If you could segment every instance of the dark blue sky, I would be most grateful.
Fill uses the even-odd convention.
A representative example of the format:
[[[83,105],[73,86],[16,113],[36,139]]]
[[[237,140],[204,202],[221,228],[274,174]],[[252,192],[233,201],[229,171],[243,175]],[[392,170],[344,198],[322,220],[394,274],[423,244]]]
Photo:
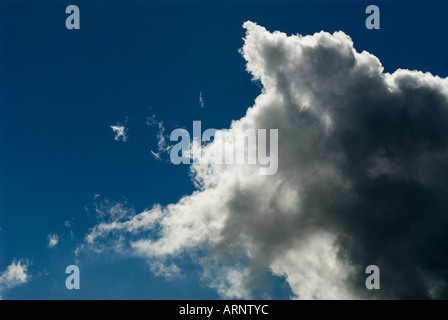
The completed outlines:
[[[445,78],[448,73],[448,19],[448,3],[441,1],[262,1],[91,1],[1,1],[0,11],[0,271],[5,270],[13,259],[27,259],[30,263],[31,282],[3,293],[4,298],[17,299],[50,298],[124,298],[146,299],[219,298],[215,291],[201,284],[196,266],[187,260],[183,266],[184,278],[171,282],[153,276],[144,260],[104,254],[82,254],[78,261],[81,271],[81,290],[68,291],[65,287],[65,266],[75,263],[74,250],[95,222],[93,198],[99,193],[102,200],[125,201],[138,212],[156,203],[169,204],[194,191],[187,167],[156,161],[149,151],[157,149],[157,128],[145,125],[146,118],[154,113],[170,133],[176,126],[191,129],[193,120],[200,120],[206,128],[227,128],[232,120],[241,118],[260,92],[260,88],[245,70],[245,62],[237,50],[243,46],[243,22],[250,19],[271,31],[278,30],[288,34],[343,31],[351,36],[358,51],[366,50],[378,57],[388,73],[400,68],[427,71]],[[370,4],[377,4],[381,11],[381,30],[365,29],[365,7]],[[79,5],[81,13],[81,30],[65,29],[65,7],[71,4]],[[119,123],[128,126],[128,142],[115,141],[110,126]],[[281,279],[272,279],[275,284],[272,296],[286,299],[291,293]],[[54,248],[47,248],[49,233],[59,234],[59,244]],[[70,220],[74,238],[63,224]],[[200,108],[199,93],[204,97],[205,107]]]

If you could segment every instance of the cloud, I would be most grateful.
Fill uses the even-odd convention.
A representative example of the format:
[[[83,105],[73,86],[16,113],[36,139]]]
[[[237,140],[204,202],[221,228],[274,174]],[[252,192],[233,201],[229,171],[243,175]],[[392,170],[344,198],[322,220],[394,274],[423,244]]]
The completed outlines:
[[[199,97],[199,103],[201,108],[204,108],[205,104],[202,94],[202,92],[200,92]]]
[[[50,234],[47,236],[48,240],[48,247],[51,248],[55,247],[58,243],[59,242],[59,238],[57,234]]]
[[[167,154],[170,152],[171,146],[168,145],[166,141],[168,137],[165,134],[165,128],[163,122],[164,121],[158,121],[156,118],[156,114],[155,116],[154,114],[146,118],[146,125],[149,126],[157,127],[158,128],[157,137],[157,146],[158,152],[154,152],[153,150],[150,150],[151,154],[155,157],[156,160],[160,161],[164,161],[161,155],[163,154]]]
[[[98,223],[86,236],[85,247],[107,248],[146,259],[152,264],[173,262],[186,255],[199,256],[196,260],[203,268],[203,280],[225,298],[251,298],[267,290],[270,275],[284,277],[292,290],[294,298],[306,299],[361,298],[448,298],[448,189],[448,80],[426,73],[401,69],[386,74],[378,58],[366,51],[357,52],[350,37],[341,31],[332,34],[320,32],[310,36],[288,35],[277,31],[271,32],[253,22],[245,22],[246,35],[241,53],[247,62],[246,69],[262,86],[262,91],[244,117],[231,123],[231,129],[278,129],[278,172],[271,176],[259,176],[258,165],[239,165],[195,164],[190,167],[197,190],[192,194],[164,207],[157,205],[138,214],[131,210],[119,217]],[[379,266],[381,273],[381,289],[370,291],[365,288],[365,268],[372,264]],[[205,148],[205,156],[209,155],[210,148]]]
[[[133,209],[128,206],[127,202],[117,202],[111,201],[107,199],[101,202],[98,201],[94,202],[94,206],[96,215],[98,221],[116,221],[120,220],[124,218],[129,214],[134,213]],[[94,200],[98,199],[98,197],[95,197]]]
[[[125,126],[119,125],[111,125],[110,127],[114,132],[115,135],[114,140],[119,141],[126,142],[127,138],[128,138],[127,133],[127,129]]]
[[[74,221],[74,218],[72,218],[72,219],[64,221],[64,225],[68,230],[71,239],[74,239],[74,233],[72,229],[72,221]],[[94,198],[95,200],[97,195],[99,196],[99,194],[96,194]]]
[[[161,160],[162,160],[160,155],[160,151],[159,153],[153,152],[155,151],[150,150],[151,154],[155,157],[155,159],[160,161]]]
[[[28,272],[28,262],[18,261],[13,261],[7,268],[6,270],[0,273],[0,293],[1,295],[7,290],[11,289],[20,285],[26,283],[30,280],[30,276]],[[0,295],[0,299],[2,298]]]
[[[156,261],[152,263],[151,262],[150,267],[151,271],[157,276],[163,277],[168,280],[170,280],[177,279],[181,277],[181,270],[174,264],[167,265],[162,262],[158,261]]]

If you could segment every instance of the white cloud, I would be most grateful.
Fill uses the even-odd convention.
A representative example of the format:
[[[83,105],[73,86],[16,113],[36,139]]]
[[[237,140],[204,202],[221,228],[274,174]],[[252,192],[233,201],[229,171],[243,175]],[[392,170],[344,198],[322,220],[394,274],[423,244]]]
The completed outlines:
[[[127,204],[127,202],[116,202],[110,201],[106,199],[102,202],[94,202],[95,212],[99,221],[105,221],[106,219],[109,221],[117,221],[121,219],[134,212]]]
[[[160,261],[155,261],[149,264],[152,272],[157,276],[163,277],[168,280],[170,280],[177,279],[181,277],[181,271],[176,265],[172,263],[168,265],[167,265]]]
[[[269,272],[286,279],[295,297],[306,299],[322,299],[364,297],[427,297],[429,293],[447,297],[448,262],[446,254],[448,239],[446,234],[448,205],[445,187],[448,171],[448,80],[418,71],[398,70],[391,74],[385,73],[379,59],[367,52],[357,53],[349,36],[341,32],[330,33],[322,32],[309,36],[289,36],[280,32],[270,32],[252,22],[245,22],[247,32],[241,52],[247,63],[246,69],[264,86],[262,91],[244,117],[232,122],[231,129],[279,129],[278,172],[271,176],[259,176],[257,165],[237,165],[195,164],[190,167],[197,191],[165,207],[157,205],[136,215],[132,210],[96,224],[86,236],[86,243],[79,248],[116,248],[120,253],[141,256],[157,267],[158,263],[174,260],[186,253],[207,252],[206,256],[198,260],[204,269],[203,279],[225,298],[250,298],[258,290]],[[369,264],[377,264],[394,278],[394,284],[373,292],[366,292],[364,269]],[[205,148],[205,157],[210,156],[210,148]],[[438,282],[437,291],[431,286]]]
[[[162,121],[158,123],[158,126],[159,130],[157,135],[158,145],[158,150],[162,152],[166,152],[170,150],[169,149],[167,146],[165,134],[165,129],[163,125],[163,123]]]
[[[151,154],[155,157],[155,159],[159,161],[163,161],[162,156],[162,154],[168,154],[170,151],[171,147],[167,144],[167,140],[168,138],[165,133],[165,128],[163,122],[164,121],[159,121],[156,119],[156,115],[152,115],[148,117],[147,116],[146,122],[147,126],[153,126],[158,128],[157,137],[157,146],[158,152],[154,152],[153,150],[150,150]]]
[[[199,103],[202,109],[203,107],[204,109],[205,104],[202,94],[202,92],[200,92],[199,97]]]
[[[57,234],[50,234],[47,236],[48,240],[48,247],[51,248],[55,247],[58,243],[59,242],[59,238]]]
[[[68,230],[71,239],[74,239],[74,233],[72,229],[72,223],[74,220],[74,218],[72,218],[72,219],[64,221],[64,225]],[[99,194],[96,194],[94,198],[95,199],[96,199],[98,195],[99,197]]]
[[[160,151],[159,153],[153,152],[155,151],[150,150],[151,154],[155,157],[156,160],[161,160]]]
[[[119,141],[126,142],[127,138],[128,138],[127,133],[127,129],[125,126],[119,125],[111,125],[110,127],[114,132],[115,135],[114,140]]]
[[[13,261],[7,268],[6,270],[0,273],[0,294],[4,294],[5,291],[11,289],[20,285],[26,283],[30,280],[30,276],[28,272],[28,262],[18,261],[19,262]]]

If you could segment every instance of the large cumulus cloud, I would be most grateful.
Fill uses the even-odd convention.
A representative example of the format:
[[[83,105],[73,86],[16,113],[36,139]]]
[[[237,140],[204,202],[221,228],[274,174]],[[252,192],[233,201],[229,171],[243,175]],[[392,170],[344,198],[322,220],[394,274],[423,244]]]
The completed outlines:
[[[169,269],[177,257],[186,254],[198,255],[196,260],[204,267],[203,279],[225,298],[249,298],[264,288],[267,272],[285,277],[295,297],[306,299],[321,298],[448,298],[448,189],[448,80],[418,71],[398,70],[391,74],[385,73],[379,59],[367,52],[357,52],[350,37],[342,32],[331,34],[322,32],[309,36],[289,36],[278,31],[272,33],[252,22],[245,22],[246,34],[241,52],[254,79],[261,82],[263,89],[243,118],[232,122],[231,129],[278,129],[278,172],[271,176],[260,176],[256,165],[225,165],[195,164],[190,167],[198,189],[193,194],[165,207],[157,205],[143,212],[110,217],[94,226],[86,237],[84,248],[100,248],[111,247],[122,253],[139,255],[160,269],[164,262]],[[365,288],[365,267],[372,264],[379,265],[381,272],[381,290],[369,291]]]

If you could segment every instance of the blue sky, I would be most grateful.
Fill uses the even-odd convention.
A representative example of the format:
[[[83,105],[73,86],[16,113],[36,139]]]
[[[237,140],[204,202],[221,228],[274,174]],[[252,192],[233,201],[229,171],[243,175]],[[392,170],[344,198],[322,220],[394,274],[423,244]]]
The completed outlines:
[[[123,256],[112,252],[103,253],[85,252],[76,257],[74,252],[90,229],[96,224],[95,205],[121,202],[139,212],[157,203],[166,206],[195,191],[187,166],[157,161],[149,151],[157,149],[157,127],[146,125],[147,118],[153,115],[162,123],[168,133],[178,127],[191,128],[193,120],[200,120],[205,128],[227,128],[234,119],[242,118],[262,89],[246,70],[246,62],[238,51],[244,44],[243,21],[251,20],[271,31],[307,35],[323,30],[332,33],[341,29],[351,37],[358,52],[366,50],[379,58],[386,72],[392,73],[399,68],[424,71],[446,78],[448,71],[447,15],[448,5],[442,1],[374,1],[381,11],[381,30],[365,29],[365,8],[372,1],[168,1],[75,1],[1,1],[0,13],[0,273],[15,260],[27,261],[30,281],[0,294],[9,299],[219,299],[218,293],[201,281],[201,270],[192,257],[184,257],[179,265],[183,275],[180,279],[170,280],[155,276],[144,259]],[[65,266],[76,263],[81,269],[81,290],[65,289]],[[283,299],[291,296],[291,290],[282,277],[272,276],[268,290],[270,297]],[[81,14],[81,30],[65,29],[65,7],[70,4],[78,4]],[[128,129],[126,142],[115,140],[110,125],[123,125]],[[49,234],[58,234],[58,245],[48,248]],[[202,109],[199,99],[200,93],[205,101]],[[254,297],[264,297],[259,291]]]

